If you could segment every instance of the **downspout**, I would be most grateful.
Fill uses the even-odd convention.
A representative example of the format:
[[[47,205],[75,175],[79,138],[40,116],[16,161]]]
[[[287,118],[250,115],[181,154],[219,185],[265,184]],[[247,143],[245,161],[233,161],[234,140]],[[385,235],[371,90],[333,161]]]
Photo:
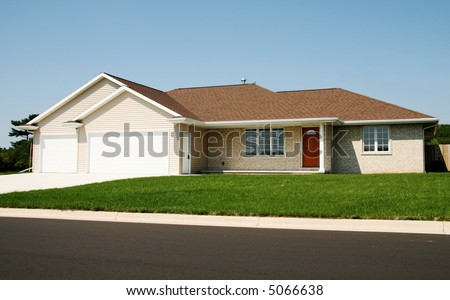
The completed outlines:
[[[426,159],[425,155],[426,157],[425,146],[426,146],[425,143],[425,130],[435,127],[439,125],[437,122],[436,124],[426,127],[423,128],[423,144],[424,142],[423,151],[423,173],[426,173]]]

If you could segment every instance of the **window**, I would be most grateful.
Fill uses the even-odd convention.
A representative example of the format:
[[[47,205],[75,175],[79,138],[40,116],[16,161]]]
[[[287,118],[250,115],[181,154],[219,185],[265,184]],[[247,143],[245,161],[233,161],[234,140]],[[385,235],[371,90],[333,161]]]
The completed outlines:
[[[261,129],[260,128],[258,137],[259,145],[259,154],[262,155],[270,155],[270,129]]]
[[[390,151],[389,142],[389,126],[367,126],[363,128],[363,152],[386,152]]]
[[[255,155],[284,155],[284,129],[276,128],[278,129],[246,129],[245,134],[245,154],[250,156]]]
[[[272,129],[271,135],[272,141],[272,155],[284,155],[284,130],[282,129]]]
[[[256,129],[248,129],[246,130],[245,143],[245,154],[248,155],[256,155],[257,153],[257,133]]]

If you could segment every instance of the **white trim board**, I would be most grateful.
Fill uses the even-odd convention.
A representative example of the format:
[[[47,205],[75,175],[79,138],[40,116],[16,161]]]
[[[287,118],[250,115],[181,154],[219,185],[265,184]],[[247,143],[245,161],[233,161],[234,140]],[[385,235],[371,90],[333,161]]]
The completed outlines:
[[[360,125],[405,124],[415,124],[438,123],[440,119],[436,118],[428,118],[406,119],[375,120],[361,120],[343,121],[338,118],[315,118],[293,119],[282,119],[260,120],[250,120],[228,121],[201,121],[183,117],[179,118],[174,118],[168,119],[169,122],[176,123],[180,123],[206,127],[206,128],[223,127],[236,127],[259,126],[270,124],[277,125],[277,124],[286,126],[290,125],[299,125],[313,123],[336,123],[337,126],[344,125]]]
[[[153,100],[141,94],[126,86],[122,86],[117,90],[92,106],[88,109],[71,120],[73,122],[82,120],[102,107],[119,96],[125,92],[129,92],[129,93],[154,106],[176,117],[181,115],[175,112]]]
[[[95,77],[79,88],[70,94],[54,105],[42,113],[32,120],[27,123],[27,125],[32,125],[42,120],[52,113],[66,104],[86,90],[91,87],[98,82],[103,79],[107,79],[115,83],[120,86],[126,86],[123,83],[113,78],[105,73],[101,73]]]

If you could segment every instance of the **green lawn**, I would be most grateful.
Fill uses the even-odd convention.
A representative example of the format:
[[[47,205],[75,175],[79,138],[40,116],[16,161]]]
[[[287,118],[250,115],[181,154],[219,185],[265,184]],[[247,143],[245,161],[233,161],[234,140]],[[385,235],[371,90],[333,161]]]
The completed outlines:
[[[286,216],[305,217],[383,219],[443,220],[450,220],[450,173],[432,173],[428,174],[351,175],[216,175],[156,177],[122,180],[68,188],[14,193],[0,195],[0,207],[43,208],[116,211],[233,215]]]

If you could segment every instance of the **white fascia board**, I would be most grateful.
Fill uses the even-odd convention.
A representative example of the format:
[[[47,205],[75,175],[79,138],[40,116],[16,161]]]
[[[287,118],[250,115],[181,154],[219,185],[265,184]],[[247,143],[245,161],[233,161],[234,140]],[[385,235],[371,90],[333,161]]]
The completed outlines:
[[[125,84],[118,80],[105,73],[104,73],[99,74],[101,75],[105,78],[115,83],[120,86],[126,86]]]
[[[125,86],[123,86],[118,89],[106,97],[102,100],[98,102],[94,105],[89,108],[85,111],[71,120],[72,122],[76,122],[83,119],[97,110],[124,92],[125,92]]]
[[[176,118],[172,118],[168,119],[169,122],[179,124],[187,124],[201,126],[205,126],[205,122],[204,122],[197,120],[189,118],[182,117],[178,117]]]
[[[132,89],[127,86],[124,86],[125,90],[130,93],[138,97],[152,105],[155,106],[168,113],[175,117],[180,117],[182,116],[178,113],[170,109],[151,99],[139,93]]]
[[[233,126],[259,126],[269,124],[275,124],[273,125],[279,124],[294,123],[292,124],[311,123],[334,122],[340,123],[340,120],[337,118],[305,118],[301,119],[277,119],[257,120],[253,120],[231,121],[220,121],[204,122],[206,126],[210,127]]]
[[[27,123],[29,125],[35,124],[43,119],[64,105],[83,92],[98,82],[102,79],[105,78],[119,85],[120,86],[124,86],[124,84],[104,73],[101,73],[95,77],[79,88],[57,103],[42,113],[32,120]]]
[[[346,125],[366,125],[387,124],[407,124],[428,123],[438,123],[440,119],[434,118],[420,118],[416,119],[405,119],[383,120],[364,120],[344,121],[343,124]]]
[[[74,128],[76,129],[81,127],[85,124],[75,121],[76,122],[72,121],[68,121],[61,124],[63,125],[61,126],[69,128]]]
[[[232,127],[241,126],[262,126],[268,124],[280,124],[293,123],[297,124],[306,123],[323,123],[328,122],[343,123],[337,118],[315,118],[293,119],[278,119],[256,120],[251,120],[229,121],[210,121],[204,122],[187,118],[173,118],[168,120],[169,122],[176,123],[180,123],[195,124],[200,126],[211,127],[221,127],[234,126]]]
[[[20,125],[16,126],[13,126],[19,130],[23,130],[32,131],[39,129],[39,127],[38,126],[30,125]]]

